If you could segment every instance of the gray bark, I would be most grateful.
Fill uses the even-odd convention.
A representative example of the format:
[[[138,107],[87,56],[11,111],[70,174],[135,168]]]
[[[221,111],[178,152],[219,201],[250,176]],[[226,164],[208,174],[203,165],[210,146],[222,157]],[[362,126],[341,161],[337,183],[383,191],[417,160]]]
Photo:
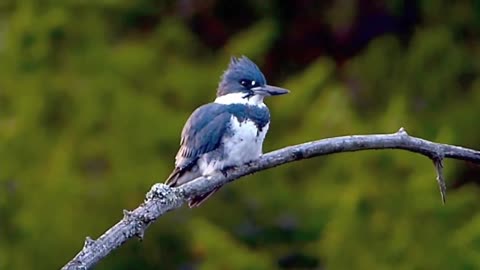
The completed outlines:
[[[392,134],[362,135],[349,136],[330,138],[287,147],[265,154],[254,162],[229,170],[226,175],[220,174],[206,177],[201,177],[180,187],[172,188],[160,183],[154,185],[146,195],[145,201],[138,207],[132,211],[124,211],[124,216],[120,221],[108,230],[96,240],[87,237],[82,250],[61,269],[90,269],[112,251],[120,246],[133,237],[143,238],[144,232],[153,222],[166,213],[182,206],[191,197],[203,194],[223,185],[250,174],[291,162],[314,157],[336,153],[375,149],[400,149],[424,155],[433,161],[441,194],[442,201],[445,202],[446,190],[444,178],[442,173],[443,159],[448,158],[463,160],[480,164],[480,151],[451,145],[437,143],[410,136],[402,127],[398,132]]]

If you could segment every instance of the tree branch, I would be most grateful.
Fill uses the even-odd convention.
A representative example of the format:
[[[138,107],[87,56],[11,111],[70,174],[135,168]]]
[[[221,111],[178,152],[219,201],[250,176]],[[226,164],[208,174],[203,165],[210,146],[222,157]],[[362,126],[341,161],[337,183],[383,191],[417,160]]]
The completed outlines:
[[[189,198],[203,194],[243,176],[291,162],[319,156],[343,152],[348,152],[373,149],[401,149],[421,154],[429,158],[433,161],[437,175],[437,179],[443,202],[445,202],[446,188],[442,171],[444,158],[449,158],[469,161],[480,164],[480,152],[462,147],[436,143],[410,136],[402,127],[398,132],[392,134],[362,135],[349,136],[330,138],[287,147],[266,154],[254,162],[228,171],[226,177],[222,174],[199,178],[182,186],[175,188],[171,188],[163,184],[155,184],[147,194],[144,203],[132,211],[124,211],[124,217],[96,240],[87,237],[83,249],[61,269],[90,269],[103,258],[134,236],[142,238],[146,229],[161,216],[174,209],[181,207]]]

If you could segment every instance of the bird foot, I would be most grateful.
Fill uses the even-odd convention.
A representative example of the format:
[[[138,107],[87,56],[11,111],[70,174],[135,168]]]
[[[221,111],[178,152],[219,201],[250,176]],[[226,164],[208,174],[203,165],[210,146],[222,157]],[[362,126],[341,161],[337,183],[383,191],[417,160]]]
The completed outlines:
[[[228,166],[226,167],[225,167],[220,170],[221,172],[224,176],[225,177],[229,176],[228,175],[228,171],[233,169],[237,166]]]
[[[249,167],[252,167],[256,162],[256,160],[252,160],[248,162],[245,164]]]
[[[238,167],[239,166],[227,166],[220,170],[220,172],[225,176],[223,177],[227,177],[228,175],[228,171],[232,170]],[[256,160],[252,160],[252,161],[247,162],[244,164],[250,167],[253,166],[256,162]]]

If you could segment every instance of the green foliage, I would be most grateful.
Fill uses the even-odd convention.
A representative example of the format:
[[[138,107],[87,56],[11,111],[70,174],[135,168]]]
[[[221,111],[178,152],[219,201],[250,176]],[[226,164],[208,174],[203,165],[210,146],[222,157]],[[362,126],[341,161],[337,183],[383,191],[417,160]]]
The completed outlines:
[[[121,217],[123,209],[130,209],[139,204],[152,184],[165,178],[172,168],[182,126],[187,117],[198,105],[211,101],[219,78],[231,55],[246,54],[263,66],[282,29],[270,4],[257,4],[262,17],[232,36],[220,49],[214,50],[205,44],[181,15],[169,11],[174,5],[167,1],[44,1],[3,1],[0,9],[0,269],[55,269],[64,264],[80,249],[86,235],[97,237]],[[480,269],[480,220],[477,188],[470,184],[449,191],[447,205],[442,206],[431,162],[423,157],[400,151],[370,151],[336,155],[298,162],[256,174],[227,186],[198,209],[172,212],[151,227],[143,242],[129,242],[98,265],[98,269],[183,269],[196,266],[200,269],[286,269],[288,258],[297,257],[295,269],[424,269]],[[291,89],[291,95],[268,101],[273,120],[264,151],[320,138],[350,134],[394,132],[403,126],[413,135],[440,142],[480,148],[478,117],[480,113],[480,63],[479,37],[480,14],[478,1],[420,1],[423,22],[416,27],[408,43],[391,34],[375,38],[362,50],[339,67],[331,57],[323,56],[275,83]],[[354,5],[344,11],[337,5],[326,11],[328,23],[335,27],[353,23]],[[446,161],[445,174],[450,184],[463,177],[467,169],[462,162]],[[164,14],[147,30],[135,25],[142,17],[157,13]],[[395,14],[403,1],[391,1],[389,6]],[[462,37],[463,32],[471,33],[469,38]]]

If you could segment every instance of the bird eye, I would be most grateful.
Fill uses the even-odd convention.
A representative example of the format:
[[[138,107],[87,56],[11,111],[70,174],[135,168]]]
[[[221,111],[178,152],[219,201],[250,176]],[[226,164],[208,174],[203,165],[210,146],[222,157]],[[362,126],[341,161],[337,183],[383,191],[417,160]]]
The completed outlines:
[[[250,86],[252,83],[252,81],[248,80],[242,80],[241,79],[240,84],[245,87],[250,87]]]

